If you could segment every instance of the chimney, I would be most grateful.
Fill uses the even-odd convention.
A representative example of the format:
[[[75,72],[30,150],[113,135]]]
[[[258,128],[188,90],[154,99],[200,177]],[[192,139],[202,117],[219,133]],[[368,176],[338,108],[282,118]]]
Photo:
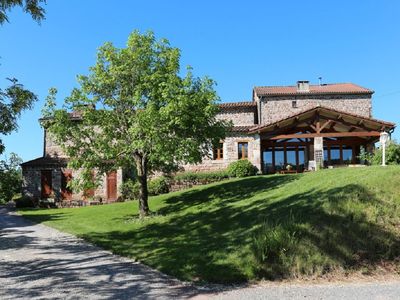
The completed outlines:
[[[297,81],[297,92],[309,92],[309,81],[303,80],[299,81]]]

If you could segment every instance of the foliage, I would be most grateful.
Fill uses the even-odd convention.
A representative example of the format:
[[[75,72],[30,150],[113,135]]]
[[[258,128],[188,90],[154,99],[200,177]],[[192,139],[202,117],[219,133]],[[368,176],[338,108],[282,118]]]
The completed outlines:
[[[76,112],[77,118],[71,118],[66,109],[56,110],[54,103],[55,91],[49,95],[46,115],[53,117],[44,124],[71,159],[70,166],[74,168],[98,169],[103,173],[111,169],[129,169],[136,168],[138,181],[141,186],[139,204],[141,214],[146,215],[149,211],[147,201],[147,176],[152,171],[167,171],[175,170],[179,164],[200,162],[203,157],[208,154],[210,148],[225,136],[226,122],[215,119],[218,109],[216,102],[218,98],[214,89],[214,81],[208,78],[201,79],[193,77],[190,67],[184,77],[180,77],[180,50],[170,46],[166,39],[156,40],[153,33],[140,34],[134,31],[129,37],[126,48],[118,49],[110,43],[104,44],[98,51],[96,64],[90,68],[89,76],[78,76],[79,88],[73,90],[70,96],[65,99],[65,108]],[[63,143],[67,139],[71,143]]]
[[[120,189],[121,195],[124,200],[136,200],[139,198],[140,188],[139,183],[133,180],[129,179],[127,179],[121,184]]]
[[[360,153],[358,157],[359,158],[361,162],[363,162],[368,165],[371,165],[374,159],[374,155],[366,150],[362,145],[360,148]]]
[[[149,181],[148,185],[149,195],[157,195],[164,194],[169,192],[169,179],[164,176],[160,176],[150,180]]]
[[[41,4],[46,2],[46,0],[0,0],[0,25],[4,23],[9,21],[7,14],[7,10],[8,11],[17,6],[22,7],[24,12],[30,14],[33,19],[39,23],[41,20],[45,19],[45,11]]]
[[[77,235],[117,254],[132,257],[164,272],[184,280],[216,282],[234,282],[276,277],[345,276],[365,269],[380,272],[388,265],[390,274],[400,271],[400,231],[400,206],[399,202],[400,188],[400,166],[372,167],[366,168],[340,168],[300,174],[256,176],[231,180],[158,196],[151,197],[150,205],[155,217],[140,219],[136,203],[129,202],[76,209],[21,211],[28,218]],[[268,230],[274,230],[274,234],[267,234],[269,245],[261,244],[261,249],[270,249],[281,254],[279,260],[264,252],[264,257],[268,257],[267,263],[260,263],[254,257],[254,238]],[[285,241],[289,241],[289,250],[283,250]],[[275,262],[271,266],[268,261]]]
[[[0,204],[7,202],[12,200],[15,195],[21,192],[22,180],[22,175],[21,170],[19,165],[22,163],[22,159],[15,153],[11,153],[9,159],[4,160],[0,161]]]
[[[238,160],[229,164],[228,168],[228,172],[229,176],[234,177],[241,177],[252,176],[256,174],[257,173],[257,169],[251,162],[246,159],[242,159],[244,160]]]
[[[399,144],[394,140],[392,140],[387,143],[386,148],[386,164],[391,165],[396,165],[400,164],[400,144]],[[358,156],[361,161],[365,161],[367,164],[371,165],[381,165],[382,163],[382,149],[381,147],[374,150],[373,154],[368,152],[363,148],[365,147],[361,147],[360,151],[360,155]]]
[[[29,197],[21,197],[16,199],[15,200],[15,204],[16,208],[33,208],[38,206],[38,202],[33,199]]]
[[[254,237],[251,245],[254,257],[260,270],[262,270],[263,274],[271,279],[274,279],[286,275],[285,271],[291,268],[295,257],[299,237],[294,225],[295,221],[293,217],[289,217],[288,219],[275,221],[273,222],[266,220],[258,231]]]
[[[33,102],[37,100],[37,96],[28,90],[25,89],[23,85],[18,83],[17,79],[9,79],[11,85],[4,89],[0,89],[0,135],[7,135],[18,128],[17,119],[21,114],[23,110],[32,108]],[[2,154],[5,148],[3,143],[0,138],[0,154]]]
[[[221,170],[221,171],[199,172],[193,172],[189,171],[187,172],[177,173],[173,178],[174,181],[184,181],[194,183],[202,182],[209,183],[223,180],[229,177],[227,170]]]
[[[399,165],[400,163],[400,144],[399,144],[394,140],[387,142],[386,151],[386,164],[391,165]],[[372,159],[372,164],[379,165],[382,163],[382,149],[381,147],[377,149],[375,149]]]

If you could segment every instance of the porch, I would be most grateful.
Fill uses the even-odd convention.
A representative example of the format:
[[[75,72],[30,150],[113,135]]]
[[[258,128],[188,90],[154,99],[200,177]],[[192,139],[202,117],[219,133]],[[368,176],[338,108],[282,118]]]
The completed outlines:
[[[306,170],[314,170],[320,167],[341,166],[363,163],[358,158],[362,147],[370,153],[374,148],[374,144],[379,140],[380,133],[384,131],[391,133],[396,125],[392,123],[347,113],[323,107],[315,107],[274,123],[258,127],[252,132],[260,134],[261,146],[261,166],[264,174],[280,172],[302,172]]]

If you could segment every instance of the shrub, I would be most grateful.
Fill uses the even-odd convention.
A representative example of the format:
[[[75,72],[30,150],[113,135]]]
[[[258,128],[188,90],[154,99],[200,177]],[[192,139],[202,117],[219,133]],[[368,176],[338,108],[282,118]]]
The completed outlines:
[[[167,193],[169,192],[169,180],[165,176],[161,176],[150,180],[148,183],[148,189],[149,195],[157,195]]]
[[[38,201],[34,200],[33,198],[27,197],[20,197],[22,198],[14,199],[16,208],[32,208],[38,206]]]
[[[386,164],[391,165],[399,165],[400,163],[400,144],[399,144],[394,140],[390,141],[389,141],[386,147]],[[372,155],[368,156],[366,160],[371,164],[376,165],[380,165],[382,162],[382,148],[377,148],[379,149],[375,149],[374,153]]]
[[[120,187],[120,191],[123,199],[126,200],[134,200],[139,198],[140,187],[138,182],[136,182],[130,179],[128,179],[122,183]]]
[[[22,161],[15,153],[11,153],[10,158],[6,160],[1,160],[0,163],[0,204],[5,203],[12,200],[15,195],[21,192],[22,180],[22,174],[19,165]]]
[[[228,172],[229,176],[234,177],[241,177],[252,176],[256,174],[258,170],[255,166],[251,164],[251,162],[245,159],[243,160],[239,160],[231,163],[228,167]]]
[[[175,175],[173,179],[177,181],[185,181],[189,182],[194,183],[200,182],[207,183],[218,181],[220,181],[229,177],[227,170],[220,170],[222,171],[202,172],[189,172],[179,173]]]

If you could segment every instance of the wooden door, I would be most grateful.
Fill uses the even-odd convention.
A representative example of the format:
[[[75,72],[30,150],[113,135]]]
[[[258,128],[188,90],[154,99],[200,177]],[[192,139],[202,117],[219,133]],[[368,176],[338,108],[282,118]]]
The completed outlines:
[[[112,171],[108,173],[107,174],[107,200],[111,201],[115,201],[117,198],[117,173],[116,171]]]
[[[72,190],[67,186],[68,184],[72,179],[72,170],[67,169],[62,171],[61,193],[62,199],[65,200],[71,200],[72,198]]]
[[[42,170],[41,173],[41,197],[44,198],[50,198],[52,194],[52,171],[50,170]]]

